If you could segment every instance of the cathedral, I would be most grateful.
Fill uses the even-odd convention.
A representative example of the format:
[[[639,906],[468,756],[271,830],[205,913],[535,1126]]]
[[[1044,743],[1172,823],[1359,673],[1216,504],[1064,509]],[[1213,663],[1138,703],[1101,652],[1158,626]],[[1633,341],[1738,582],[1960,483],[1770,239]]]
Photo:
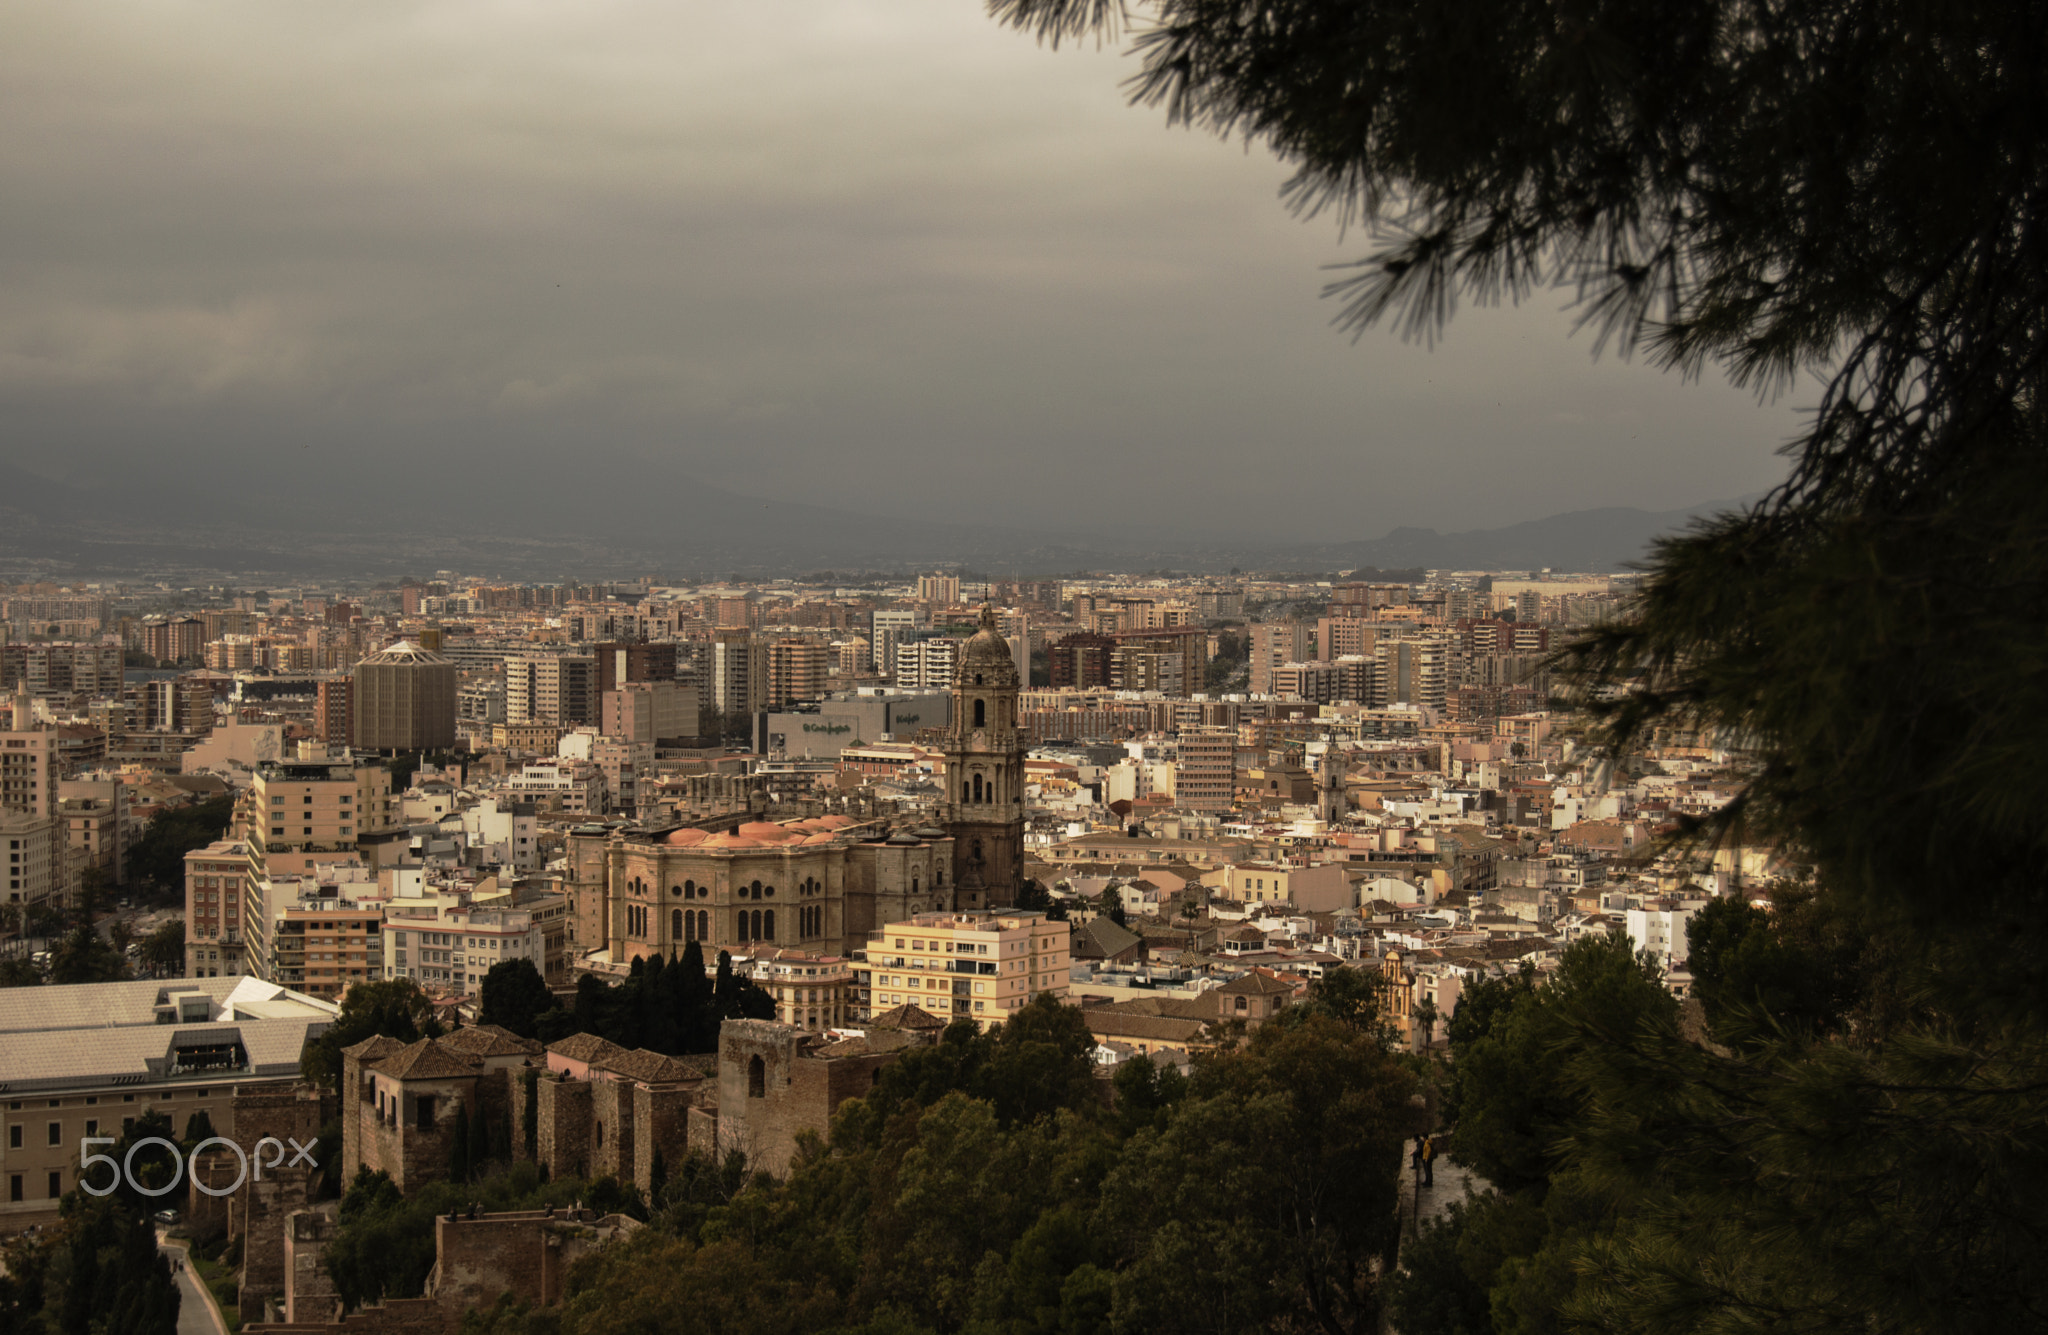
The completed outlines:
[[[1008,645],[985,606],[977,630],[958,654],[945,744],[945,798],[936,827],[890,829],[837,815],[783,823],[753,820],[721,833],[694,828],[580,826],[569,835],[566,890],[572,901],[572,953],[579,957],[602,948],[620,964],[655,954],[678,955],[693,941],[710,957],[720,949],[741,953],[783,946],[837,955],[865,947],[869,932],[919,913],[1013,905],[1023,872],[1024,738],[1018,727],[1020,680]]]

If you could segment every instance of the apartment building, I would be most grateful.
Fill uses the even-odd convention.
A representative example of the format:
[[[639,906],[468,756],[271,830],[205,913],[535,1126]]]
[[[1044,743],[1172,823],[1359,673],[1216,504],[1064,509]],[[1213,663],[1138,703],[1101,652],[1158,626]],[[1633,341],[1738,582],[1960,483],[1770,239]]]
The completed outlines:
[[[267,979],[307,995],[338,1002],[349,986],[383,977],[383,909],[381,905],[338,899],[302,899],[272,923],[272,963]]]
[[[746,628],[724,628],[714,632],[710,655],[710,696],[712,709],[723,715],[753,715],[764,706],[767,695],[767,657],[765,645]]]
[[[1250,687],[1254,696],[1275,694],[1275,674],[1286,664],[1302,662],[1310,658],[1310,626],[1305,622],[1256,623],[1251,626]]]
[[[986,913],[940,913],[916,915],[869,934],[865,960],[855,964],[871,1013],[911,1004],[942,1019],[971,1019],[985,1031],[1042,993],[1066,999],[1071,959],[1069,923],[1050,921],[1039,911],[998,911]]]
[[[908,641],[922,622],[921,613],[914,608],[876,609],[871,615],[870,636],[873,670],[884,676],[893,676],[896,670],[896,653],[899,646]]]
[[[1222,727],[1200,727],[1179,733],[1173,785],[1176,806],[1192,812],[1227,813],[1233,809],[1236,775],[1237,729]]]
[[[778,950],[754,957],[751,968],[751,979],[776,1001],[777,1021],[816,1032],[845,1025],[853,1021],[856,976],[853,964],[844,957],[798,950]]]
[[[955,636],[938,636],[899,645],[895,655],[895,684],[898,689],[933,691],[947,690],[952,686],[963,639]]]
[[[525,908],[476,907],[461,895],[443,895],[413,903],[404,898],[393,899],[385,908],[384,978],[410,978],[431,991],[476,995],[489,969],[509,959],[527,959],[546,977],[549,973],[544,928],[533,910]]]
[[[249,847],[245,841],[226,838],[185,854],[185,978],[233,977],[245,973],[245,951],[241,915],[248,898],[246,882],[250,874]]]
[[[767,649],[766,708],[780,708],[793,703],[820,699],[828,692],[831,661],[826,645],[819,640],[783,638],[769,641]]]
[[[61,770],[58,730],[35,720],[33,705],[25,682],[17,684],[11,707],[11,727],[0,735],[0,810],[38,817],[53,816],[57,800],[57,783]]]
[[[545,722],[567,727],[596,724],[599,710],[598,667],[595,655],[561,654],[515,654],[505,657],[506,721],[513,724]]]
[[[0,888],[6,905],[25,909],[44,902],[67,903],[72,889],[65,825],[59,816],[40,816],[0,809],[0,858],[4,858],[4,866],[0,866]]]
[[[362,838],[387,832],[398,824],[397,802],[391,791],[389,770],[377,765],[358,766],[347,752],[331,752],[324,743],[304,741],[293,759],[260,763],[241,810],[242,834],[250,844],[252,867],[257,879],[306,874],[316,861],[353,856]]]

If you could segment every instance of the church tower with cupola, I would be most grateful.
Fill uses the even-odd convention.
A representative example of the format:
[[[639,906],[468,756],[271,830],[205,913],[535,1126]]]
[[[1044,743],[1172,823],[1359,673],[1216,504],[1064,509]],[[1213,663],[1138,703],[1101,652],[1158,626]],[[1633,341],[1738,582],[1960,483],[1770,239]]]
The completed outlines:
[[[1013,905],[1023,878],[1024,776],[1025,743],[1019,720],[1019,694],[1022,684],[1008,644],[997,628],[992,608],[983,606],[979,629],[960,650],[952,691],[951,718],[945,744],[947,797],[942,819],[953,838],[955,908],[965,910]]]

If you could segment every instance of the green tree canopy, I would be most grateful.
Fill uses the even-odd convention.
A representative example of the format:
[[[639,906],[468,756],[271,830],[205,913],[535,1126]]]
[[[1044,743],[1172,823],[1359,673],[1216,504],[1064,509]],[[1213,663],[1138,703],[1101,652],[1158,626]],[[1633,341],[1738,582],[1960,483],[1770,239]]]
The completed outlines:
[[[342,1050],[378,1034],[409,1044],[423,1037],[438,1037],[442,1031],[429,998],[416,982],[406,978],[363,983],[351,988],[344,997],[336,1020],[320,1037],[307,1044],[300,1062],[304,1078],[331,1088],[340,1082]]]
[[[49,981],[53,984],[73,984],[121,981],[130,975],[123,955],[88,922],[74,927],[52,948],[49,966]]]
[[[502,960],[490,968],[481,984],[479,998],[479,1022],[502,1027],[525,1038],[537,1037],[539,1017],[556,1007],[555,997],[530,959]]]
[[[182,889],[184,882],[184,855],[224,837],[233,816],[234,797],[224,796],[192,806],[165,810],[152,817],[141,836],[129,849],[127,867],[129,877],[163,894]]]

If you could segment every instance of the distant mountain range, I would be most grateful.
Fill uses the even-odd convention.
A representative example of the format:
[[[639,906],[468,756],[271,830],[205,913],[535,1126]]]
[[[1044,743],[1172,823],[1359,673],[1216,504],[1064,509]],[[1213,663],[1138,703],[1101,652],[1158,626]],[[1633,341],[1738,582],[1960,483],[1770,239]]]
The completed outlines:
[[[465,481],[462,489],[362,485],[359,495],[327,489],[315,495],[197,486],[183,491],[116,481],[90,491],[57,484],[0,462],[0,567],[72,575],[267,573],[300,577],[383,577],[454,569],[523,579],[794,574],[814,569],[905,571],[943,561],[996,572],[1055,574],[1085,569],[1330,571],[1369,568],[1621,570],[1643,558],[1654,538],[1680,531],[1697,518],[1742,504],[1733,500],[1662,513],[1618,507],[1580,511],[1498,528],[1451,534],[1404,526],[1380,538],[1341,542],[1296,542],[1127,527],[1087,532],[875,517],[730,492],[687,479],[637,476],[614,487],[592,478],[538,493],[514,473]]]

